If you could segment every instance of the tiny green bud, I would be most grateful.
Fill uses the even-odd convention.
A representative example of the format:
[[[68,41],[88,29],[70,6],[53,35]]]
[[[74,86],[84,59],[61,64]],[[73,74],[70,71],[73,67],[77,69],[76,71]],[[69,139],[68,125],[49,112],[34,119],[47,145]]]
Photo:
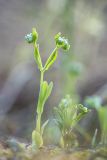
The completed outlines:
[[[28,33],[25,37],[25,38],[28,43],[32,43],[33,41],[33,37],[31,32],[29,35]]]
[[[56,41],[56,42],[59,46],[62,45],[63,45],[63,38],[59,37]]]
[[[62,48],[66,51],[68,51],[70,48],[70,46],[67,39],[65,39],[63,43],[63,47]]]

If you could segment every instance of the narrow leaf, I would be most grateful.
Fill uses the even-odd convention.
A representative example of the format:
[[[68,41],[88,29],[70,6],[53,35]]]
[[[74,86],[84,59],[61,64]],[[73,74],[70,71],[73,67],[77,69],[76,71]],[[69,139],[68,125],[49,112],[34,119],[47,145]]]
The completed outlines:
[[[53,82],[50,82],[49,86],[48,87],[46,97],[45,96],[46,100],[47,100],[47,99],[50,95],[52,91],[53,86]]]
[[[44,70],[48,70],[50,67],[55,61],[57,57],[57,49],[55,47],[55,49],[49,57],[46,62],[44,68]]]
[[[38,48],[37,44],[34,44],[34,58],[37,64],[39,69],[42,70],[42,63],[39,51],[39,46]]]
[[[44,81],[41,86],[40,93],[40,100],[43,101],[47,93],[48,87],[48,83],[45,81]]]
[[[42,113],[43,111],[43,109],[45,101],[46,93],[47,95],[48,83],[45,81],[44,81],[41,86],[39,97],[38,105],[37,109],[37,113]]]
[[[49,86],[48,83],[45,81],[44,81],[41,86],[39,98],[37,110],[37,113],[42,113],[43,112],[43,108],[46,101],[50,95],[53,87],[53,82],[50,82]]]
[[[44,122],[41,128],[41,135],[43,135],[44,130],[49,121],[50,120],[48,120]]]

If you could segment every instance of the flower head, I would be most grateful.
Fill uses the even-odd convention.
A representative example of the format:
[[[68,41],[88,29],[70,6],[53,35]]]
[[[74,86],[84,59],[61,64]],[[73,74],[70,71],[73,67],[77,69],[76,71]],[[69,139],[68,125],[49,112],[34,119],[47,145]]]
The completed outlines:
[[[33,32],[28,34],[25,36],[25,40],[26,39],[28,43],[32,43],[37,41],[38,37],[38,34],[35,28],[33,28],[32,31]]]
[[[56,46],[59,48],[61,48],[65,50],[66,51],[68,51],[70,47],[70,43],[69,45],[68,40],[63,37],[61,37],[61,33],[58,33],[55,37]]]

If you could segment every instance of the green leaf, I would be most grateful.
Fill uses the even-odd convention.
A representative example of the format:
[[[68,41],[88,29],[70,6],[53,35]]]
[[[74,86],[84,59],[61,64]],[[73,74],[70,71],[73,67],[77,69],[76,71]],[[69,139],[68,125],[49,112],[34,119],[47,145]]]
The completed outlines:
[[[43,124],[41,128],[41,135],[43,135],[44,130],[49,121],[50,120],[46,120]]]
[[[42,65],[41,56],[40,58],[39,48],[35,42],[34,47],[34,58],[37,64],[39,69],[40,69],[40,72],[43,68]]]
[[[48,83],[45,81],[44,81],[41,86],[40,95],[40,99],[42,102],[45,98],[47,93],[48,87]]]
[[[36,28],[32,28],[32,31],[33,41],[36,42],[38,38],[38,34],[36,30]]]
[[[57,53],[57,48],[55,48],[55,49],[49,57],[46,62],[44,67],[44,71],[48,70],[50,67],[55,61],[57,57],[58,51]]]
[[[53,82],[50,82],[49,86],[48,83],[45,81],[44,81],[41,86],[39,98],[37,110],[37,113],[42,113],[43,112],[43,108],[46,101],[50,95],[53,87]]]
[[[45,101],[46,99],[47,101],[47,99],[50,95],[52,91],[53,86],[53,82],[50,82],[50,84],[48,86],[46,97]]]
[[[38,133],[35,129],[32,133],[32,148],[34,149],[38,149],[39,148],[43,145],[43,141],[42,137],[39,132]]]
[[[43,111],[43,109],[45,101],[46,93],[47,95],[48,83],[45,81],[44,81],[41,86],[39,97],[38,105],[37,109],[37,113],[42,113]]]
[[[95,146],[97,142],[96,142],[98,131],[98,129],[96,128],[93,136],[92,139],[91,143],[92,147],[96,147]]]
[[[101,130],[101,142],[103,145],[107,145],[107,107],[105,106],[100,108],[99,108],[98,112],[100,124]]]

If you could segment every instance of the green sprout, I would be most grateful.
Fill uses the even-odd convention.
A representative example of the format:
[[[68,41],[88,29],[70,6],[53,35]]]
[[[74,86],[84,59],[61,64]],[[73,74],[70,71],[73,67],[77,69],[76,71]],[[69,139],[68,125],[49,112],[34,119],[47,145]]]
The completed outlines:
[[[107,145],[107,106],[102,106],[102,98],[98,96],[89,96],[91,97],[86,97],[86,98],[84,102],[87,107],[88,105],[88,108],[93,108],[97,110],[95,111],[97,111],[100,124],[101,131],[101,135],[100,144],[105,145]],[[94,134],[92,141],[92,145],[96,145],[95,144],[97,133],[98,132],[96,128],[95,132],[95,136]]]
[[[77,124],[81,119],[82,118],[87,114],[88,110],[87,108],[80,104],[73,104],[72,100],[70,96],[71,95],[65,95],[67,96],[63,99],[61,101],[59,105],[59,106],[54,108],[55,115],[55,119],[58,126],[61,132],[61,136],[60,145],[65,148],[69,148],[73,146],[76,146],[78,144],[74,133],[73,130],[76,126]]]
[[[53,82],[48,83],[47,81],[44,81],[44,73],[52,66],[56,59],[58,54],[58,49],[62,48],[63,49],[66,51],[68,51],[70,47],[68,40],[63,37],[61,37],[61,34],[57,34],[55,37],[56,48],[55,46],[55,48],[47,60],[44,66],[43,66],[40,53],[39,52],[39,45],[37,43],[38,38],[38,34],[35,28],[33,28],[32,31],[32,33],[26,35],[25,38],[26,39],[28,43],[32,43],[34,48],[34,58],[40,72],[40,89],[38,101],[37,108],[36,113],[37,111],[36,126],[32,133],[32,147],[33,149],[37,149],[43,146],[43,135],[44,129],[46,126],[48,122],[48,119],[42,126],[41,123],[41,118],[44,108],[45,103],[48,98],[50,95],[52,91],[53,86]]]
[[[98,110],[98,114],[100,123],[101,133],[101,137],[100,144],[102,145],[106,145],[107,147],[107,106],[103,106],[105,107],[100,107]]]

